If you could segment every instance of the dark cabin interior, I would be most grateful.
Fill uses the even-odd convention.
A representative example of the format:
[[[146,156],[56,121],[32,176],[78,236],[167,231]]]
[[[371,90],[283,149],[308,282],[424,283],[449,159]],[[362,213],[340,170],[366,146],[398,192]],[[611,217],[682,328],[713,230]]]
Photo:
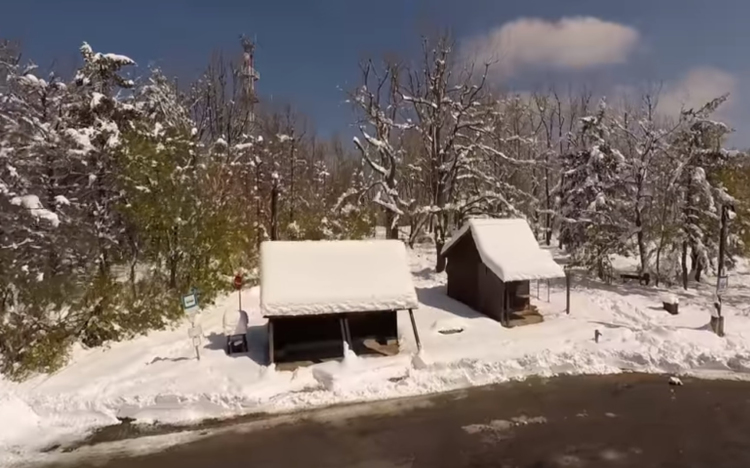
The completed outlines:
[[[292,362],[320,362],[332,359],[339,359],[343,357],[342,319],[347,319],[352,349],[357,355],[374,355],[383,354],[378,344],[383,347],[389,345],[398,347],[397,311],[377,311],[336,314],[301,316],[272,316],[268,318],[273,330],[273,362],[281,363]]]

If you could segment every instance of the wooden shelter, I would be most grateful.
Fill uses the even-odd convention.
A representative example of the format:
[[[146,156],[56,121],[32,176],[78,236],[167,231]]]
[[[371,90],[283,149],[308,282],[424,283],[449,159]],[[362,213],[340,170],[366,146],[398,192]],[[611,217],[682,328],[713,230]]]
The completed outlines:
[[[419,306],[409,267],[404,243],[394,240],[365,240],[361,241],[267,241],[261,245],[261,309],[268,322],[269,348],[269,362],[317,361],[343,357],[346,343],[354,352],[388,354],[398,351],[397,310],[409,310],[416,336],[416,328],[411,311]]]
[[[564,269],[555,262],[549,252],[541,249],[527,222],[522,219],[470,219],[444,246],[442,253],[447,259],[448,295],[457,300],[488,316],[507,324],[512,313],[524,311],[530,307],[530,281],[564,277]]]

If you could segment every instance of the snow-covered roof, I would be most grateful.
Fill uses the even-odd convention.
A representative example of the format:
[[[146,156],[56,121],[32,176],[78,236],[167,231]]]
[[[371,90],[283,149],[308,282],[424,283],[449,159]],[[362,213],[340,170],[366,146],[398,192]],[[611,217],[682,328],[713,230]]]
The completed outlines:
[[[565,275],[563,268],[553,260],[552,256],[548,251],[541,249],[526,220],[522,219],[469,219],[463,227],[454,233],[449,241],[444,246],[441,253],[445,254],[461,238],[470,232],[473,238],[482,262],[504,282],[564,277]]]
[[[261,246],[261,309],[265,316],[291,316],[409,309],[419,307],[408,264],[406,248],[399,240],[371,240],[347,241],[266,241]]]

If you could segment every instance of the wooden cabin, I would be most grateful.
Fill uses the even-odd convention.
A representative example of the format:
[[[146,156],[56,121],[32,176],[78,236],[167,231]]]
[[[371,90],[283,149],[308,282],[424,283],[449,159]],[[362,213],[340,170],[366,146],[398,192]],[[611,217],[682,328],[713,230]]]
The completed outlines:
[[[343,357],[346,343],[356,354],[393,354],[398,352],[398,330],[397,311],[416,309],[418,304],[404,244],[396,240],[364,240],[360,241],[268,241],[261,244],[261,311],[268,320],[269,362],[315,362]]]
[[[564,269],[555,262],[549,252],[541,249],[527,222],[522,219],[470,219],[455,233],[442,249],[442,254],[447,258],[447,295],[490,317],[507,324],[511,313],[521,312],[530,308],[530,281],[564,277]]]

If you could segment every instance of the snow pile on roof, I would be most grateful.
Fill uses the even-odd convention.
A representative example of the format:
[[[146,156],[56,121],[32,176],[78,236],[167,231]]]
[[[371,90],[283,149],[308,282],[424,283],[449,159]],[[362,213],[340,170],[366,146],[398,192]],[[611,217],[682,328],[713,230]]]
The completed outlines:
[[[395,240],[367,240],[363,241],[272,241],[263,243],[261,247],[261,307],[266,316],[285,316],[411,309],[419,306],[408,265],[406,249],[402,242]]]
[[[564,277],[565,273],[561,266],[554,261],[550,253],[540,248],[527,222],[522,219],[469,219],[461,229],[456,232],[441,250],[445,254],[461,238],[470,231],[483,263],[504,282]]]

